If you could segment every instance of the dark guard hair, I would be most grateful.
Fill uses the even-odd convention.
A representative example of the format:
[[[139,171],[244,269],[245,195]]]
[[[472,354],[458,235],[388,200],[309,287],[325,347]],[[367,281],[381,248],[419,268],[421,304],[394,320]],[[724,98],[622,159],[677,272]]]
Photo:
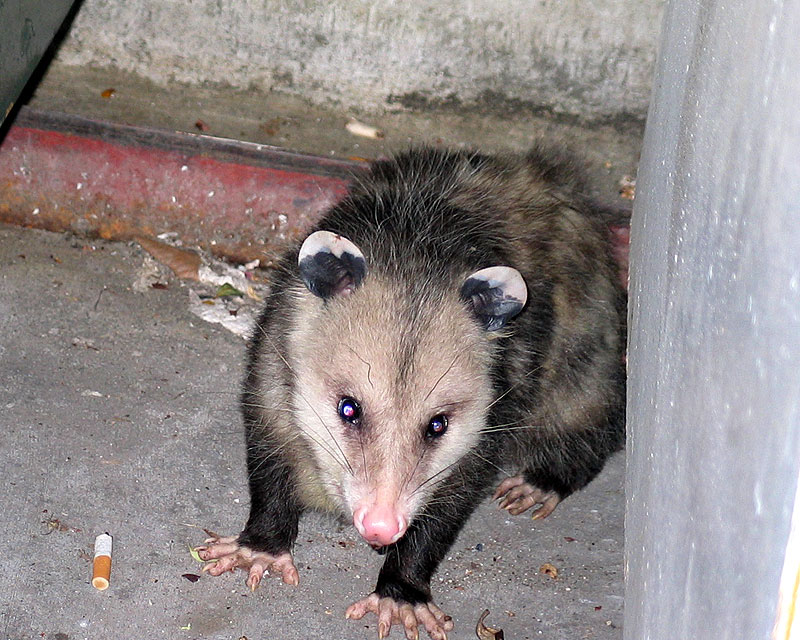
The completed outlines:
[[[539,146],[522,158],[421,148],[373,164],[368,175],[356,178],[347,197],[323,217],[314,230],[340,235],[357,248],[340,254],[314,253],[298,266],[299,246],[283,257],[249,348],[249,364],[242,399],[247,436],[251,513],[238,544],[272,554],[289,551],[296,537],[298,519],[306,508],[336,508],[324,488],[308,489],[321,468],[288,412],[296,385],[288,336],[299,316],[300,296],[310,292],[327,301],[341,291],[354,291],[371,277],[393,283],[404,299],[404,313],[396,328],[412,335],[425,327],[416,321],[455,291],[485,335],[492,355],[489,376],[492,400],[476,448],[461,458],[414,517],[402,538],[389,547],[376,589],[378,594],[414,604],[431,601],[429,579],[473,510],[495,485],[499,469],[510,469],[544,498],[563,499],[589,482],[624,441],[625,381],[625,299],[610,252],[603,210],[588,200],[582,171],[568,155]],[[526,304],[481,280],[471,280],[469,275],[496,265],[507,265],[520,272],[528,289]]]

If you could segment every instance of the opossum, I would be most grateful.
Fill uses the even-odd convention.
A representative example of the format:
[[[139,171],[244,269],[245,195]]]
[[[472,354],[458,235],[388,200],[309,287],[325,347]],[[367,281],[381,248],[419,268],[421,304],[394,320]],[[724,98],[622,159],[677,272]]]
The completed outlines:
[[[247,584],[254,590],[267,570],[296,585],[299,577],[291,556],[301,514],[309,509],[337,512],[350,520],[366,542],[386,555],[374,592],[346,609],[347,618],[360,619],[369,612],[377,613],[379,638],[400,623],[409,639],[417,636],[419,624],[436,640],[446,637],[454,622],[431,601],[430,578],[478,504],[491,494],[513,515],[535,507],[534,517],[545,517],[567,496],[586,485],[624,443],[625,381],[625,294],[619,283],[601,210],[587,196],[586,180],[576,161],[558,150],[538,146],[523,156],[495,156],[474,152],[418,148],[372,164],[368,175],[355,179],[346,197],[330,209],[306,238],[283,257],[249,346],[249,365],[242,396],[251,502],[248,523],[237,537],[209,539],[199,552],[213,576],[238,567],[248,571]]]

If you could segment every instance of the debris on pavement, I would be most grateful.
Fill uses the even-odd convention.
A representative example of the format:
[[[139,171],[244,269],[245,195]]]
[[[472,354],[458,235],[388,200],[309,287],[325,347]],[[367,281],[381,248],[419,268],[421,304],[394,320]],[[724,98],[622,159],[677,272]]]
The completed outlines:
[[[372,139],[383,139],[385,136],[384,132],[376,127],[354,120],[350,120],[345,126],[346,130],[351,134]]]
[[[81,529],[75,528],[66,524],[58,518],[54,517],[50,517],[49,519],[41,521],[45,526],[45,531],[43,535],[48,535],[55,531],[62,532],[77,533],[81,532]]]
[[[196,549],[191,546],[189,546],[189,552],[192,558],[196,561],[200,563],[204,563],[204,561],[200,558],[199,554]]]
[[[112,547],[112,537],[107,533],[102,533],[95,538],[94,551],[92,585],[98,590],[102,591],[108,588],[110,583],[110,578]]]
[[[490,627],[485,625],[484,621],[491,611],[485,608],[478,621],[476,627],[476,635],[481,640],[504,640],[504,634],[503,630]]]
[[[619,196],[625,199],[632,200],[635,198],[636,178],[626,175],[619,180]]]
[[[201,258],[197,253],[168,244],[155,239],[139,235],[136,240],[153,258],[173,271],[177,277],[198,280],[198,270],[201,265]]]
[[[260,309],[260,303],[266,296],[269,286],[254,275],[254,269],[260,265],[257,260],[237,268],[200,251],[190,251],[174,244],[176,239],[173,234],[163,234],[158,240],[138,236],[137,241],[147,252],[133,285],[135,291],[142,293],[152,289],[166,289],[169,276],[168,270],[185,281],[189,288],[189,311],[207,322],[219,324],[242,338],[248,338]]]
[[[189,310],[194,314],[207,322],[220,324],[233,333],[244,338],[248,338],[259,312],[259,307],[253,302],[239,306],[241,298],[225,298],[201,297],[197,292],[189,290]]]

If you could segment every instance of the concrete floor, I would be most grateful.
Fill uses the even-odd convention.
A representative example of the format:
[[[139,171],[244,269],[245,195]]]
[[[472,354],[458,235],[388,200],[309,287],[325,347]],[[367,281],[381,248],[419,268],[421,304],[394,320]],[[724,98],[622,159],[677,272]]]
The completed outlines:
[[[216,325],[208,325],[188,312],[188,287],[173,279],[166,288],[137,293],[131,288],[144,257],[138,246],[100,242],[43,232],[0,226],[0,532],[0,639],[40,638],[67,640],[120,638],[221,639],[376,638],[375,618],[355,622],[343,620],[345,606],[371,590],[381,561],[351,529],[320,515],[303,519],[295,556],[302,584],[295,589],[271,580],[251,595],[239,574],[191,581],[182,575],[201,573],[187,547],[204,539],[203,526],[225,534],[239,532],[248,512],[242,436],[236,396],[243,365],[244,341]],[[568,499],[544,522],[501,514],[485,503],[465,528],[432,582],[436,601],[456,620],[451,639],[475,638],[475,623],[484,608],[492,611],[486,623],[504,629],[507,640],[621,639],[623,599],[623,457],[620,453],[585,491]],[[100,593],[90,585],[90,556],[95,535],[106,530],[115,536],[111,588]],[[545,562],[559,569],[556,580],[538,571]]]
[[[248,514],[244,445],[236,398],[243,371],[244,341],[217,325],[209,325],[189,312],[189,286],[173,278],[166,289],[133,290],[145,255],[137,246],[0,226],[0,467],[3,471],[0,486],[0,558],[0,640],[51,638],[61,640],[162,637],[171,639],[376,638],[376,620],[344,621],[345,606],[372,590],[381,561],[350,527],[318,514],[304,517],[294,556],[302,583],[295,589],[270,579],[253,595],[244,586],[244,574],[187,579],[201,570],[187,550],[204,539],[203,526],[223,534],[238,533]],[[265,143],[314,154],[372,158],[418,142],[522,151],[541,134],[565,140],[585,154],[601,200],[629,208],[618,196],[618,179],[636,172],[642,126],[585,128],[523,115],[516,118],[445,111],[429,114],[398,111],[377,116],[322,110],[279,94],[257,95],[221,87],[161,87],[113,69],[78,69],[54,63],[30,102],[31,106],[142,126],[193,131],[200,121],[206,134]],[[435,600],[457,623],[450,639],[475,638],[475,624],[484,608],[491,611],[486,624],[504,629],[506,639],[607,640],[622,638],[623,572],[624,457],[620,453],[589,488],[565,501],[546,521],[508,516],[486,502],[470,521],[432,582]],[[115,536],[111,588],[100,593],[90,585],[90,557],[95,536],[105,530]],[[386,133],[381,140],[354,137],[343,128],[351,116],[375,125]],[[556,580],[538,571],[545,562],[558,568]]]

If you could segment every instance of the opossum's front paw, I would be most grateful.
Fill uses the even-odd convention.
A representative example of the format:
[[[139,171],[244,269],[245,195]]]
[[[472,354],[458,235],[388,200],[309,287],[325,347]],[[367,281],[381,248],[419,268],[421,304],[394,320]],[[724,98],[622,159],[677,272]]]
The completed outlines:
[[[542,505],[532,513],[532,519],[543,519],[552,513],[561,500],[559,494],[554,491],[544,491],[526,482],[523,476],[519,475],[503,480],[498,487],[493,497],[494,500],[501,499],[499,506],[514,515],[518,515],[536,505]]]
[[[391,628],[393,624],[402,624],[407,640],[419,640],[419,625],[423,626],[433,640],[447,640],[447,633],[453,629],[452,619],[444,613],[441,609],[431,602],[414,605],[387,597],[381,597],[375,592],[353,604],[345,612],[345,618],[359,620],[370,612],[375,613],[378,617],[378,637],[382,639],[389,635]]]
[[[240,568],[248,572],[246,583],[249,588],[254,591],[259,585],[265,572],[280,574],[284,583],[294,585],[299,584],[299,576],[290,552],[286,552],[273,555],[265,552],[255,551],[244,545],[239,545],[237,537],[214,537],[206,539],[205,545],[195,548],[201,560],[210,561],[203,567],[203,571],[215,576]]]

